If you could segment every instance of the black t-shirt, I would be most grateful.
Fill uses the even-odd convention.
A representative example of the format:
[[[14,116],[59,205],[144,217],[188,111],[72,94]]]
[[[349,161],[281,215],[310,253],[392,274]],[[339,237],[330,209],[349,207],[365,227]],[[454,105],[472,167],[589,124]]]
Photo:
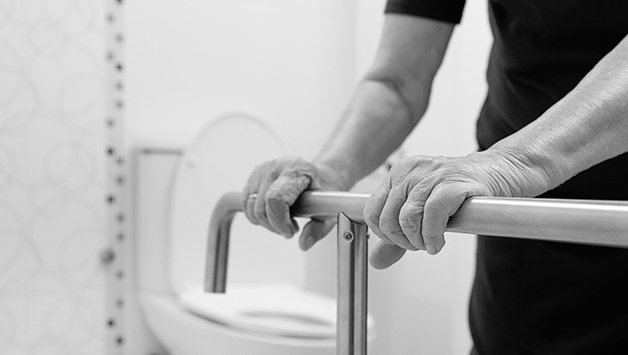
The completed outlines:
[[[628,250],[621,249],[488,237],[479,237],[478,242],[476,273],[470,305],[470,323],[476,354],[609,354],[628,353],[628,292],[625,286],[628,282]],[[488,89],[487,98],[477,122],[477,138],[480,149],[485,149],[534,120],[577,85],[586,73],[628,33],[628,1],[606,0],[489,0],[489,13],[494,39],[487,72]],[[581,173],[541,197],[591,199],[628,200],[628,155],[624,154]],[[386,13],[402,13],[455,23],[460,22],[465,0],[388,0]]]

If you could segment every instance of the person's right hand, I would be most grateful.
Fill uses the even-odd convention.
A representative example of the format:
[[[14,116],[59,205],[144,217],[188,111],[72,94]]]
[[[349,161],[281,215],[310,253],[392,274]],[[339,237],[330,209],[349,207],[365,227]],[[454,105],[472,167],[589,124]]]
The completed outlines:
[[[322,190],[333,191],[344,190],[339,177],[332,169],[310,163],[298,157],[287,157],[268,161],[255,168],[243,190],[241,203],[246,216],[253,224],[261,225],[273,232],[280,234],[287,238],[291,238],[299,229],[298,225],[289,213],[290,206],[295,202],[302,192],[309,190]],[[334,226],[335,221],[312,220],[304,226],[299,241],[300,249],[306,250],[329,233]]]

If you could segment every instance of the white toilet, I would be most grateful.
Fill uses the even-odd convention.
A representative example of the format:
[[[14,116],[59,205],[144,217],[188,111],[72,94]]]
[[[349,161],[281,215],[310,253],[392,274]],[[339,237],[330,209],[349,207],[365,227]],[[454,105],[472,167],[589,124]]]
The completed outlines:
[[[211,121],[189,145],[183,147],[162,142],[142,144],[135,151],[136,181],[136,260],[138,300],[148,327],[170,355],[278,355],[287,354],[318,355],[335,354],[336,320],[336,300],[301,289],[305,259],[295,240],[287,240],[250,224],[242,214],[237,215],[232,226],[227,288],[226,294],[209,294],[202,291],[204,275],[207,232],[212,209],[220,196],[226,192],[240,190],[254,167],[265,160],[284,155],[279,139],[262,121],[248,115],[230,115]],[[369,336],[374,322],[369,316]]]

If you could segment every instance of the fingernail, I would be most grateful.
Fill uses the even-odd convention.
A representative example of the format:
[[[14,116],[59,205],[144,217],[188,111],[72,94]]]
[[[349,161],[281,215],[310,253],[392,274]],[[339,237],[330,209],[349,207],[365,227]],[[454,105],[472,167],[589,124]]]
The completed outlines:
[[[426,247],[428,254],[433,255],[435,255],[437,252],[436,248],[433,246],[428,244],[427,246],[426,244]]]
[[[310,235],[305,238],[304,247],[305,245],[305,250],[309,250],[313,245],[315,241],[314,237],[311,235]]]
[[[286,238],[287,239],[288,239],[292,238],[292,234],[288,233],[289,232],[285,232],[281,234]]]

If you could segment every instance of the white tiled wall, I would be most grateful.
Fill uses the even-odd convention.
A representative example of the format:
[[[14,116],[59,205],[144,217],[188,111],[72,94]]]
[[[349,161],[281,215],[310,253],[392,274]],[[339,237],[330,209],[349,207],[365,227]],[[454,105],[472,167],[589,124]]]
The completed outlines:
[[[104,271],[97,258],[105,243],[103,175],[103,123],[104,101],[103,84],[104,39],[103,32],[104,18],[101,0],[9,0],[0,2],[0,355],[55,354],[73,355],[84,354],[96,355],[104,354],[105,310]]]

